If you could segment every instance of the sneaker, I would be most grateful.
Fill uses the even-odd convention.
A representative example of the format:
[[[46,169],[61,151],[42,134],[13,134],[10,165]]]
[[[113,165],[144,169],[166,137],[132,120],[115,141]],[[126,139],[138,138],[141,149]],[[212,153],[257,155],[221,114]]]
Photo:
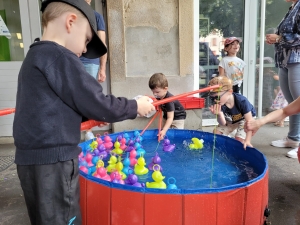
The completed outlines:
[[[286,156],[290,158],[298,158],[298,154],[297,156],[298,152],[298,148],[296,148],[292,150],[288,152],[287,152]]]
[[[86,142],[88,140],[94,139],[95,137],[93,133],[89,131],[87,133],[86,131],[85,138]]]
[[[298,141],[294,141],[290,139],[287,137],[285,138],[280,140],[272,141],[271,144],[272,146],[279,147],[286,147],[295,148],[299,146],[299,142]]]

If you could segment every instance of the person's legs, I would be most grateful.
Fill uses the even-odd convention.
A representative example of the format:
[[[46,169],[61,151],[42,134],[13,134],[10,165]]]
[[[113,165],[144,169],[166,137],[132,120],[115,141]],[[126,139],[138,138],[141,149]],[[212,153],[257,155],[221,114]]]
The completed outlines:
[[[98,75],[99,65],[93,64],[84,64],[85,70],[93,77],[97,80],[98,80],[98,76],[97,78]]]
[[[285,73],[281,74],[281,68],[279,77],[280,79],[280,86],[284,95],[285,99],[287,100],[289,104],[295,100],[300,96],[300,66],[299,62],[294,64],[288,64],[287,69],[287,74]],[[288,138],[295,141],[300,141],[300,114],[296,114],[289,117],[289,129]]]
[[[280,87],[287,102],[290,103],[292,102],[300,96],[300,91],[299,87],[300,83],[300,63],[294,64],[288,64],[287,68],[280,68],[279,73]],[[289,130],[287,138],[283,141],[286,143],[281,146],[276,145],[279,144],[283,144],[282,140],[276,141],[272,145],[279,147],[293,147],[294,149],[288,152],[287,156],[291,158],[297,158],[298,145],[300,140],[300,114],[296,114],[289,117]]]
[[[28,212],[32,225],[55,225],[59,224],[76,225],[81,225],[81,218],[79,200],[80,193],[79,190],[79,176],[78,159],[77,159],[45,165],[37,165],[25,166],[17,165],[17,170],[27,207]]]
[[[98,75],[99,65],[93,64],[84,64],[85,70],[92,76],[97,80],[98,80]],[[93,133],[92,134],[92,129],[88,129],[90,130],[87,130],[85,136],[85,140],[87,140],[94,139],[95,137]]]

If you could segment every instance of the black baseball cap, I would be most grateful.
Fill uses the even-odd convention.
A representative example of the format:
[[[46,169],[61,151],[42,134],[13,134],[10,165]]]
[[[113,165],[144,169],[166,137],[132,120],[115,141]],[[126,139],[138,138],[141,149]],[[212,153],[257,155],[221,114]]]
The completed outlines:
[[[44,0],[41,6],[41,10],[43,13],[45,9],[50,3],[55,2],[60,2],[68,4],[74,7],[82,12],[88,20],[93,32],[93,36],[92,40],[88,43],[87,48],[87,52],[82,54],[84,57],[92,59],[94,58],[98,58],[105,54],[107,52],[107,48],[106,47],[99,37],[97,33],[97,29],[96,18],[93,10],[90,5],[83,0]]]

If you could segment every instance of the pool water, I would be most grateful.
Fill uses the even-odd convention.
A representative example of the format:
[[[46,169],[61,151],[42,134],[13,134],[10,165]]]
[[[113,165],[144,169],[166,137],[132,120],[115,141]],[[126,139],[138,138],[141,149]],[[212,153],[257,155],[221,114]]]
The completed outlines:
[[[214,140],[206,140],[198,135],[198,138],[204,140],[204,147],[200,150],[190,150],[188,146],[192,142],[191,138],[181,137],[168,137],[171,143],[177,145],[172,153],[163,151],[163,140],[158,144],[157,138],[156,136],[144,138],[141,144],[146,151],[144,157],[148,166],[151,162],[151,158],[155,156],[156,152],[158,153],[161,160],[160,164],[163,169],[162,174],[165,178],[164,181],[168,186],[168,178],[172,177],[176,179],[176,185],[178,189],[193,190],[205,188],[219,188],[249,181],[257,177],[259,173],[250,164],[247,160],[239,158],[238,155],[233,154],[229,155],[223,149],[230,147],[218,141],[219,134],[216,137],[216,146],[213,153]],[[149,170],[149,173],[138,177],[140,182],[144,183],[148,181],[153,182],[152,176],[152,171]],[[242,148],[239,148],[233,151],[247,151]],[[107,166],[108,157],[105,161],[105,166]],[[126,156],[122,156],[123,160]]]

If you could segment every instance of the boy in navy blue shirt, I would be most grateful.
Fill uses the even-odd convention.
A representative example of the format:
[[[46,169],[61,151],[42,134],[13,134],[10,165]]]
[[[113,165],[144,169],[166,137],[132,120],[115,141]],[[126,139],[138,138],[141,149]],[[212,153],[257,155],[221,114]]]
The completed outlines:
[[[244,144],[245,150],[247,146],[252,146],[250,142],[251,141],[252,131],[245,133],[244,127],[245,121],[249,121],[253,119],[256,115],[253,105],[249,102],[247,98],[240,94],[233,92],[232,85],[232,81],[228,77],[222,76],[213,78],[209,83],[209,86],[218,85],[216,84],[222,85],[218,88],[210,91],[210,97],[213,103],[210,107],[211,112],[216,115],[219,125],[214,129],[214,133],[219,134],[228,135],[236,130],[235,139]]]
[[[78,146],[80,139],[80,125],[83,118],[87,118],[111,123],[134,118],[139,114],[143,116],[155,108],[149,102],[149,97],[142,97],[137,100],[129,100],[125,98],[103,94],[101,85],[86,72],[79,58],[82,54],[88,58],[97,58],[106,53],[106,47],[97,35],[95,14],[89,5],[84,0],[47,0],[42,2],[42,13],[43,35],[41,39],[31,45],[19,73],[16,106],[13,128],[14,143],[16,147],[15,161],[31,224],[46,225],[60,225],[65,224],[82,225],[79,200],[80,193],[79,188],[79,175],[78,156],[82,149]]]

